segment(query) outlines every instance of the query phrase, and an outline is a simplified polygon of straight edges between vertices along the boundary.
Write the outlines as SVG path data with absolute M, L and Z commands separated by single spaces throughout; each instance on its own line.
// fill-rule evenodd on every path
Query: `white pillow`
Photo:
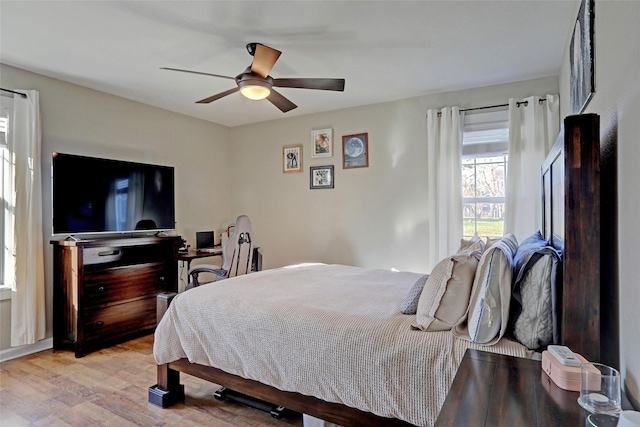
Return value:
M 434 267 L 421 293 L 416 314 L 416 324 L 412 327 L 425 331 L 437 331 L 450 330 L 460 319 L 464 314 L 467 307 L 475 273 L 484 244 L 480 241 L 474 243 L 463 251 L 443 259 Z
M 461 320 L 453 329 L 454 335 L 479 344 L 494 344 L 503 336 L 507 329 L 510 303 L 512 278 L 514 266 L 513 260 L 518 245 L 514 234 L 509 234 L 491 244 L 483 254 L 478 265 L 467 311 Z

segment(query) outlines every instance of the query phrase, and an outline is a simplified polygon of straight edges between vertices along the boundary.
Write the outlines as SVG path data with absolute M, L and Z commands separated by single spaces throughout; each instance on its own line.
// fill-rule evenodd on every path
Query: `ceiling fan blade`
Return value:
M 166 70 L 175 71 L 188 73 L 197 74 L 216 77 L 228 79 L 235 80 L 235 77 L 226 76 L 222 75 L 208 73 L 195 71 L 180 69 L 166 67 L 162 67 L 159 69 Z
M 261 77 L 266 78 L 269 74 L 274 65 L 281 54 L 281 52 L 272 48 L 259 44 L 257 44 L 252 65 L 251 66 L 251 71 L 256 74 L 260 75 Z
M 226 96 L 236 92 L 240 89 L 236 87 L 209 97 L 196 102 L 196 103 L 207 104 Z
M 285 97 L 279 93 L 272 89 L 271 90 L 270 94 L 267 98 L 269 101 L 283 112 L 285 113 L 293 109 L 297 108 L 297 106 Z
M 317 78 L 279 78 L 277 79 L 273 79 L 273 86 L 280 87 L 323 90 L 344 91 L 345 83 L 345 79 Z

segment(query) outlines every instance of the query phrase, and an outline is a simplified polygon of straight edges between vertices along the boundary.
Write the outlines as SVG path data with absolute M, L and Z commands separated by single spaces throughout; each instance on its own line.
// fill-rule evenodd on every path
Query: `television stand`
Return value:
M 156 295 L 162 292 L 178 292 L 177 260 L 178 248 L 182 241 L 181 236 L 158 237 L 108 238 L 93 240 L 68 239 L 50 242 L 54 245 L 54 305 L 53 346 L 55 350 L 71 348 L 75 351 L 75 357 L 81 357 L 91 351 L 153 331 L 156 326 Z

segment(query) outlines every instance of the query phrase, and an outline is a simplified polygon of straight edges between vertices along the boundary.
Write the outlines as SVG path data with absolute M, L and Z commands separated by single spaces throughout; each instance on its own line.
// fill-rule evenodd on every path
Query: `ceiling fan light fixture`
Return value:
M 241 73 L 233 77 L 196 71 L 165 67 L 163 69 L 230 79 L 234 79 L 237 86 L 195 102 L 201 104 L 207 104 L 239 91 L 245 97 L 251 100 L 261 100 L 266 99 L 284 113 L 296 108 L 296 105 L 272 87 L 340 91 L 344 91 L 345 79 L 317 78 L 289 78 L 273 79 L 269 74 L 282 52 L 259 43 L 248 43 L 247 50 L 254 58 L 251 64 Z
M 240 90 L 242 94 L 247 98 L 253 100 L 261 100 L 267 98 L 270 94 L 270 90 L 268 87 L 257 85 L 244 85 Z

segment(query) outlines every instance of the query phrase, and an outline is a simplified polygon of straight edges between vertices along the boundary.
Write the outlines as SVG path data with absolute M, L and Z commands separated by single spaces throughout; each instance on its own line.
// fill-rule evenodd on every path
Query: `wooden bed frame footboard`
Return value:
M 411 426 L 411 424 L 401 420 L 386 418 L 343 405 L 329 402 L 310 396 L 280 390 L 274 387 L 228 373 L 216 368 L 191 363 L 185 359 L 157 366 L 157 384 L 149 388 L 148 395 L 149 403 L 166 408 L 185 399 L 184 385 L 180 384 L 180 372 L 191 375 L 261 400 L 276 403 L 292 411 L 307 414 L 345 427 L 350 426 Z M 176 293 L 160 293 L 157 298 L 157 317 L 158 323 L 166 312 Z

